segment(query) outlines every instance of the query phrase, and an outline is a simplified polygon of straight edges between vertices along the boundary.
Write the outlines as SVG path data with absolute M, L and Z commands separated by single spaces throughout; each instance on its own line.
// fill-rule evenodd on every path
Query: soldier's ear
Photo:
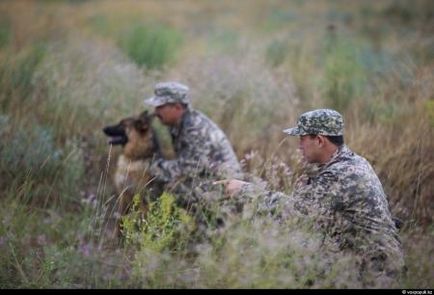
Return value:
M 178 102 L 174 104 L 174 107 L 178 110 L 184 110 L 185 108 L 185 106 L 181 103 Z
M 316 137 L 318 141 L 319 146 L 322 147 L 326 144 L 327 138 L 325 136 L 321 135 L 317 135 Z

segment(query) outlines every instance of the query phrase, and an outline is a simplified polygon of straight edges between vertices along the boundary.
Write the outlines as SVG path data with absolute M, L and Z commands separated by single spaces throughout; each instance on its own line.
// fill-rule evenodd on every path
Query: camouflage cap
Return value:
M 297 127 L 289 128 L 282 131 L 292 136 L 309 135 L 315 135 L 338 136 L 343 135 L 344 127 L 344 123 L 343 118 L 340 113 L 334 110 L 328 109 L 319 109 L 311 111 L 302 114 L 299 118 L 297 123 Z
M 155 107 L 161 106 L 165 104 L 172 103 L 178 103 L 176 102 L 182 103 L 188 105 L 190 104 L 189 95 L 188 96 L 189 87 L 180 83 L 176 82 L 162 82 L 155 85 L 154 92 L 155 96 L 144 100 L 145 104 Z

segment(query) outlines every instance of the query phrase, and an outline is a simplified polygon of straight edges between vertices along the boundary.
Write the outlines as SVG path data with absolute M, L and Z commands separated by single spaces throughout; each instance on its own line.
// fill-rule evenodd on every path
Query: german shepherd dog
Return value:
M 122 228 L 121 223 L 122 217 L 126 215 L 131 209 L 133 202 L 133 197 L 137 194 L 141 195 L 140 209 L 144 217 L 148 209 L 146 197 L 155 197 L 162 192 L 162 185 L 155 181 L 148 171 L 153 157 L 160 153 L 160 147 L 154 130 L 151 125 L 154 116 L 145 111 L 137 116 L 124 118 L 117 124 L 104 127 L 103 132 L 110 138 L 109 144 L 122 146 L 121 153 L 117 160 L 116 170 L 114 176 L 114 182 L 118 195 L 115 208 L 117 222 L 114 234 L 116 237 L 121 238 L 121 232 Z

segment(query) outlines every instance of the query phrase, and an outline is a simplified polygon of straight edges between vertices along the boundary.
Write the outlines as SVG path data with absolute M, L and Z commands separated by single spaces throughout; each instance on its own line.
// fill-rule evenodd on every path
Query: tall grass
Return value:
M 7 19 L 2 19 L 0 26 L 0 48 L 5 46 L 10 42 L 11 36 L 10 36 L 11 34 L 10 25 Z
M 181 36 L 176 30 L 167 28 L 162 26 L 155 26 L 140 24 L 136 24 L 127 28 L 120 38 L 120 46 L 132 60 L 140 66 L 144 66 L 149 69 L 159 68 L 174 60 L 178 47 L 182 41 Z
M 325 48 L 324 65 L 323 95 L 327 104 L 333 108 L 338 110 L 343 111 L 347 108 L 352 100 L 362 95 L 366 78 L 366 74 L 360 62 L 358 50 L 359 46 L 347 38 L 337 38 L 332 30 L 326 40 Z
M 45 49 L 43 44 L 35 44 L 23 50 L 16 56 L 11 59 L 4 60 L 0 69 L 0 79 L 2 87 L 2 110 L 6 111 L 10 104 L 20 103 L 15 100 L 20 97 L 20 100 L 28 99 L 34 90 L 33 86 L 31 82 L 35 69 L 42 60 L 45 53 Z
M 193 226 L 196 216 L 179 208 L 168 193 L 153 204 L 151 217 L 144 221 L 136 211 L 125 218 L 126 241 L 119 245 L 109 240 L 113 218 L 112 203 L 117 196 L 110 182 L 118 150 L 107 145 L 100 129 L 144 108 L 143 99 L 152 95 L 154 83 L 165 80 L 177 80 L 190 85 L 193 106 L 204 112 L 220 125 L 228 135 L 246 172 L 267 182 L 270 188 L 289 192 L 298 170 L 297 140 L 284 137 L 282 129 L 294 125 L 300 112 L 319 107 L 334 107 L 342 112 L 346 120 L 346 141 L 352 149 L 370 160 L 384 185 L 393 213 L 405 221 L 401 232 L 408 272 L 399 285 L 392 286 L 379 282 L 373 287 L 432 288 L 434 239 L 432 223 L 434 123 L 432 38 L 428 29 L 433 24 L 430 15 L 431 1 L 390 1 L 344 4 L 334 1 L 300 2 L 229 1 L 200 3 L 186 0 L 163 5 L 158 1 L 78 1 L 35 2 L 7 1 L 0 3 L 0 288 L 363 288 L 354 270 L 357 259 L 349 255 L 324 256 L 319 250 L 320 238 L 308 225 L 292 220 L 277 221 L 258 212 L 254 202 L 246 204 L 242 212 L 229 200 L 211 205 L 207 210 L 207 227 Z M 170 141 L 159 125 L 168 152 Z M 224 215 L 225 227 L 216 221 Z

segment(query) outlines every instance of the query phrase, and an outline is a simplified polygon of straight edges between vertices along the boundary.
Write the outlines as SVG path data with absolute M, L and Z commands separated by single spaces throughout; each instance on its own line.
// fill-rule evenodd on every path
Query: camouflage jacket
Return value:
M 229 141 L 223 131 L 213 122 L 203 114 L 198 111 L 189 109 L 184 113 L 179 126 L 169 128 L 176 156 L 173 160 L 158 159 L 151 165 L 150 172 L 160 180 L 169 183 L 180 181 L 185 182 L 191 182 L 196 179 L 219 179 L 229 177 L 240 177 L 241 173 L 241 168 L 233 149 Z
M 387 200 L 380 181 L 373 169 L 367 160 L 351 151 L 346 145 L 339 148 L 328 163 L 318 166 L 316 171 L 312 174 L 306 174 L 301 176 L 296 183 L 292 194 L 288 196 L 280 192 L 273 192 L 249 185 L 242 189 L 243 195 L 255 195 L 260 198 L 259 203 L 261 210 L 272 210 L 281 209 L 284 217 L 289 218 L 295 216 L 310 219 L 313 223 L 315 228 L 324 233 L 324 241 L 323 245 L 333 252 L 349 249 L 368 257 L 378 257 L 384 254 L 403 263 L 401 245 L 397 231 L 389 210 Z

